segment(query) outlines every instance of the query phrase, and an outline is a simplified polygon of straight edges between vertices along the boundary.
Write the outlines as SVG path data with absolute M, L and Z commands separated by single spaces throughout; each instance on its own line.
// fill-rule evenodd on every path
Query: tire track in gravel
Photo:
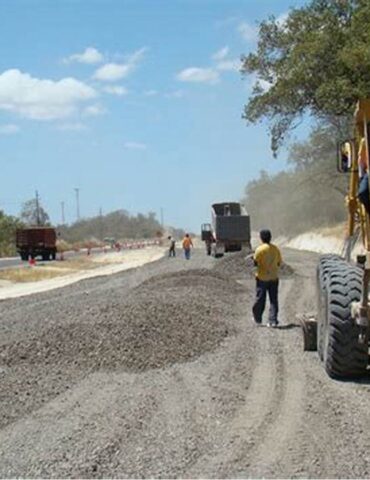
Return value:
M 247 344 L 256 339 L 253 360 L 247 367 L 251 373 L 251 380 L 244 395 L 243 401 L 228 423 L 222 425 L 218 434 L 219 440 L 213 443 L 212 448 L 202 456 L 196 464 L 184 476 L 191 477 L 204 476 L 210 478 L 221 478 L 231 476 L 235 477 L 252 463 L 253 452 L 255 452 L 268 434 L 269 426 L 277 421 L 284 397 L 284 382 L 278 380 L 285 377 L 283 351 L 280 344 L 271 344 L 272 333 L 266 329 L 254 325 L 250 322 L 246 331 L 239 337 L 238 351 L 245 351 Z M 253 291 L 254 282 L 249 282 L 249 289 Z M 247 307 L 250 309 L 250 302 Z
M 335 461 L 330 450 L 326 448 L 328 438 L 332 435 L 331 431 L 325 431 L 320 424 L 316 429 L 308 419 L 308 406 L 312 398 L 308 393 L 309 376 L 305 367 L 302 335 L 300 329 L 292 329 L 289 334 L 283 330 L 276 330 L 269 340 L 279 342 L 283 352 L 284 367 L 281 380 L 284 385 L 284 393 L 280 401 L 280 411 L 276 420 L 269 428 L 263 441 L 252 455 L 253 459 L 248 470 L 248 476 L 255 477 L 262 477 L 317 476 L 320 471 L 327 477 L 335 467 Z M 298 270 L 297 276 L 293 279 L 283 283 L 283 288 L 281 293 L 282 317 L 288 322 L 293 320 L 298 312 L 307 311 L 308 306 L 312 306 L 314 299 L 313 276 Z
M 256 327 L 255 335 L 258 344 L 257 349 L 256 367 L 253 373 L 252 381 L 244 405 L 234 419 L 232 429 L 239 434 L 239 442 L 233 442 L 232 450 L 227 453 L 227 465 L 222 460 L 214 465 L 211 476 L 228 477 L 269 477 L 290 476 L 294 473 L 303 472 L 299 454 L 302 447 L 305 453 L 309 450 L 322 451 L 322 435 L 316 433 L 305 425 L 306 399 L 306 377 L 300 357 L 304 354 L 296 350 L 302 348 L 301 337 L 297 345 L 297 337 L 301 335 L 299 329 L 283 330 L 270 330 Z M 298 274 L 292 279 L 282 281 L 281 296 L 281 316 L 287 325 L 294 319 L 297 312 L 307 308 L 312 292 L 312 276 Z M 332 456 L 329 451 L 320 465 L 326 472 L 330 472 L 334 464 Z
M 307 385 L 306 421 L 302 428 L 302 436 L 305 441 L 303 450 L 296 453 L 301 465 L 300 473 L 307 477 L 318 478 L 368 478 L 370 471 L 370 456 L 368 452 L 368 446 L 370 442 L 370 434 L 368 416 L 369 379 L 360 380 L 358 384 L 356 381 L 335 381 L 327 376 L 323 367 L 317 357 L 317 352 L 306 353 L 304 365 L 306 371 Z
M 256 380 L 260 386 L 261 392 L 261 400 L 256 398 L 252 399 L 264 402 L 266 406 L 265 418 L 257 428 L 253 424 L 252 429 L 254 439 L 251 448 L 245 448 L 240 453 L 236 462 L 237 468 L 236 477 L 253 477 L 276 476 L 279 470 L 280 458 L 285 451 L 287 439 L 294 435 L 301 413 L 304 379 L 300 378 L 299 372 L 287 362 L 283 339 L 284 331 L 258 328 L 256 337 L 259 345 L 260 362 L 266 362 L 266 369 L 269 373 L 257 371 Z M 281 285 L 280 301 L 282 306 L 282 315 L 284 318 L 284 306 L 295 281 L 289 280 L 284 280 Z M 274 385 L 273 396 L 269 390 L 269 383 Z M 256 408 L 254 402 L 252 408 Z
M 269 335 L 261 339 L 261 349 L 273 351 L 281 363 L 281 367 L 277 373 L 277 381 L 280 385 L 279 394 L 272 407 L 276 413 L 274 417 L 257 441 L 257 445 L 248 455 L 249 461 L 248 476 L 257 477 L 269 477 L 287 474 L 286 463 L 290 464 L 287 455 L 287 447 L 292 441 L 297 442 L 296 437 L 303 414 L 304 404 L 305 375 L 297 362 L 290 362 L 288 352 L 291 346 L 286 343 L 287 331 L 277 329 L 268 331 Z M 300 290 L 304 283 L 300 277 L 283 281 L 280 296 L 281 310 L 281 318 L 289 319 L 291 314 L 287 305 L 295 290 Z M 275 361 L 272 356 L 271 361 Z

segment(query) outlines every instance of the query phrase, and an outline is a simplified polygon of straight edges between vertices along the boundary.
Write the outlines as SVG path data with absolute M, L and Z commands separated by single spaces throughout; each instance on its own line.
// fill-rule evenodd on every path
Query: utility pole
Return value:
M 61 211 L 62 225 L 66 224 L 65 223 L 65 211 L 64 206 L 65 208 L 65 203 L 63 200 L 61 203 Z
M 80 218 L 80 212 L 79 195 L 79 188 L 75 188 L 76 198 L 76 206 L 77 222 Z
M 160 208 L 160 212 L 161 226 L 163 230 L 164 227 L 164 211 L 162 207 Z
M 39 226 L 41 224 L 40 215 L 39 199 L 39 195 L 37 189 L 35 194 L 36 198 L 36 217 L 37 225 Z
M 100 232 L 100 240 L 103 241 L 104 232 L 103 231 L 103 214 L 102 207 L 100 207 L 99 212 L 99 216 Z

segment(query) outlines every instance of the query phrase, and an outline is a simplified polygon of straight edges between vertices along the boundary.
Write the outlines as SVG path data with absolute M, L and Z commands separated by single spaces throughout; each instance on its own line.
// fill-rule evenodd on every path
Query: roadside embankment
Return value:
M 53 262 L 49 265 L 42 264 L 26 268 L 16 268 L 1 271 L 0 278 L 0 300 L 44 292 L 66 286 L 88 278 L 111 275 L 126 270 L 139 267 L 147 263 L 155 261 L 162 257 L 164 253 L 164 247 L 154 246 L 143 249 L 115 252 L 111 252 L 94 256 L 68 260 L 61 262 Z
M 281 236 L 276 239 L 276 243 L 284 247 L 292 248 L 298 250 L 302 250 L 320 253 L 331 253 L 344 254 L 345 246 L 346 228 L 346 224 L 340 224 L 333 227 L 328 227 L 309 231 L 294 237 L 285 237 Z M 359 239 L 352 253 L 354 255 L 361 253 L 362 249 L 361 239 Z

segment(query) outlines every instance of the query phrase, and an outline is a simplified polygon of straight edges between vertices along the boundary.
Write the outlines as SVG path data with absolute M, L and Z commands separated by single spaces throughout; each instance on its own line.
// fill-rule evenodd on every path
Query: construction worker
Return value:
M 182 246 L 184 250 L 185 259 L 189 260 L 191 255 L 191 249 L 193 246 L 193 244 L 189 234 L 187 232 L 182 242 Z
M 359 184 L 358 197 L 360 201 L 364 206 L 368 214 L 370 215 L 370 206 L 369 183 L 367 157 L 365 138 L 362 138 L 359 145 L 358 158 L 359 174 L 360 180 Z
M 253 314 L 256 324 L 261 324 L 266 302 L 266 296 L 268 292 L 270 303 L 269 320 L 266 326 L 276 327 L 278 324 L 278 288 L 279 282 L 278 275 L 282 260 L 281 253 L 277 246 L 273 245 L 271 241 L 272 236 L 270 230 L 260 230 L 260 237 L 262 244 L 256 250 L 254 254 L 254 262 L 257 267 L 256 278 L 256 299 L 253 308 Z
M 176 241 L 172 236 L 168 236 L 169 244 L 169 257 L 176 257 L 176 251 L 175 249 Z

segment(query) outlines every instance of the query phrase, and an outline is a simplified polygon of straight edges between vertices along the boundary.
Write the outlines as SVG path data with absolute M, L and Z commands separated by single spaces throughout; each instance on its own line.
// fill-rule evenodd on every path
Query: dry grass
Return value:
M 54 278 L 59 276 L 66 275 L 69 273 L 66 269 L 65 271 L 55 268 L 45 268 L 41 266 L 39 267 L 26 267 L 20 268 L 6 269 L 0 270 L 0 279 L 16 283 L 21 283 L 34 282 Z
M 68 259 L 63 261 L 52 262 L 52 266 L 61 270 L 61 271 L 66 270 L 73 271 L 88 270 L 96 268 L 98 265 L 93 261 L 93 257 L 89 257 L 81 257 Z
M 63 261 L 51 262 L 46 265 L 37 265 L 32 267 L 28 266 L 18 268 L 0 269 L 0 280 L 9 281 L 13 283 L 20 283 L 35 282 L 54 278 L 85 270 L 90 270 L 99 267 L 100 265 L 93 262 L 91 258 L 80 258 L 70 259 Z

